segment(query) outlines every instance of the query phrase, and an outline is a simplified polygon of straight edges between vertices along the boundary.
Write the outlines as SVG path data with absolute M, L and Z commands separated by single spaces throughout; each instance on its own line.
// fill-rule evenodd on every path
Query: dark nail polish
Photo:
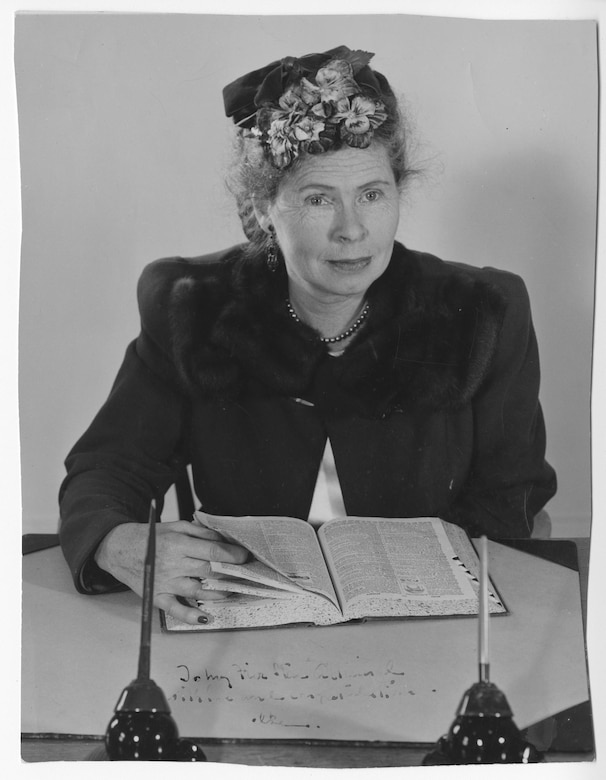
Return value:
M 208 623 L 208 619 L 206 616 L 202 615 L 201 614 L 198 618 L 198 622 L 201 624 L 206 624 Z

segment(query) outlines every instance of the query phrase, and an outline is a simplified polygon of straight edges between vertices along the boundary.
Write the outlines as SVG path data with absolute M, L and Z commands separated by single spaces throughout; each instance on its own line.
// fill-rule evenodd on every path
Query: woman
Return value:
M 140 593 L 150 499 L 159 501 L 187 464 L 191 464 L 195 490 L 204 510 L 212 514 L 296 516 L 317 523 L 331 516 L 436 516 L 492 538 L 530 536 L 534 516 L 555 492 L 555 473 L 544 460 L 545 434 L 538 396 L 539 364 L 524 282 L 508 272 L 450 264 L 396 243 L 400 193 L 410 175 L 402 120 L 389 82 L 368 66 L 372 55 L 340 47 L 327 52 L 277 61 L 230 84 L 224 91 L 226 112 L 237 125 L 236 171 L 231 178 L 248 243 L 203 258 L 159 260 L 145 269 L 138 288 L 142 332 L 129 349 L 106 404 L 66 459 L 68 475 L 61 489 L 61 542 L 78 590 L 92 594 L 127 586 Z M 194 523 L 181 521 L 159 525 L 155 604 L 186 623 L 206 622 L 204 611 L 184 600 L 209 597 L 200 585 L 214 560 L 243 563 L 247 552 Z

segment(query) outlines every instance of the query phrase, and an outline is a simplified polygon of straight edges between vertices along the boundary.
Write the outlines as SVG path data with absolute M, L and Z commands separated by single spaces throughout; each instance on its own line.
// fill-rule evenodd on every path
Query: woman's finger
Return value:
M 201 558 L 185 557 L 179 560 L 178 571 L 175 571 L 175 576 L 184 576 L 204 579 L 210 576 L 215 577 L 220 576 L 212 570 L 212 562 L 210 558 L 211 553 L 209 550 L 207 559 L 206 557 Z
M 213 561 L 238 564 L 246 562 L 249 556 L 248 551 L 243 547 L 225 542 L 197 539 L 189 539 L 186 545 L 180 542 L 172 546 L 183 565 L 187 567 L 183 573 L 192 576 L 207 576 L 209 569 L 206 563 Z M 200 573 L 195 573 L 200 566 Z
M 212 623 L 212 617 L 206 613 L 202 609 L 179 602 L 176 596 L 166 593 L 156 596 L 155 603 L 157 607 L 163 610 L 172 617 L 182 622 L 192 625 L 207 625 Z
M 190 530 L 194 529 L 191 535 L 196 536 L 196 538 L 218 543 L 218 548 L 212 548 L 211 561 L 221 561 L 224 563 L 243 563 L 249 558 L 249 552 L 243 547 L 231 541 L 212 529 L 200 524 L 200 521 L 195 518 L 190 524 Z
M 182 550 L 189 557 L 204 560 L 213 560 L 232 563 L 244 563 L 250 555 L 246 549 L 238 545 L 225 540 L 222 536 L 211 530 L 191 524 L 186 521 L 178 521 L 159 525 L 166 525 L 162 533 L 162 538 L 158 539 L 158 544 L 162 546 L 163 542 Z M 169 532 L 174 531 L 174 535 Z
M 186 521 L 171 521 L 158 524 L 158 533 L 164 534 L 173 532 L 195 537 L 200 539 L 221 540 L 224 538 L 217 532 L 197 523 Z
M 208 560 L 229 563 L 240 564 L 246 562 L 249 556 L 249 552 L 245 548 L 224 542 L 210 541 L 208 551 Z
M 176 578 L 170 582 L 170 590 L 174 595 L 197 601 L 210 600 L 219 600 L 227 597 L 231 594 L 225 591 L 209 590 L 204 586 L 204 580 L 188 577 Z
M 182 561 L 180 574 L 184 576 L 195 578 L 206 578 L 212 574 L 212 571 L 210 561 L 202 559 L 186 557 Z
M 173 579 L 170 582 L 170 591 L 176 595 L 190 599 L 199 600 L 203 598 L 206 592 L 203 588 L 201 579 L 184 576 Z
M 226 591 L 212 590 L 204 590 L 203 595 L 196 600 L 202 605 L 206 601 L 220 601 L 229 599 L 233 598 L 235 594 L 231 592 Z

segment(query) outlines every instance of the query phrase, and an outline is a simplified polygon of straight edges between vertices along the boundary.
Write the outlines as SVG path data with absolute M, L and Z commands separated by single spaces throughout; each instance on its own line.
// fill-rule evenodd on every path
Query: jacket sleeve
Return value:
M 86 593 L 99 593 L 126 587 L 94 564 L 94 553 L 101 540 L 113 527 L 126 522 L 147 522 L 152 497 L 162 506 L 163 496 L 187 461 L 187 437 L 188 399 L 180 390 L 166 349 L 158 335 L 162 329 L 159 316 L 164 308 L 156 295 L 149 296 L 150 284 L 158 277 L 157 268 L 144 273 L 139 286 L 139 294 L 142 329 L 138 338 L 128 346 L 123 362 L 108 398 L 87 430 L 70 452 L 66 460 L 67 475 L 60 489 L 60 538 L 63 551 L 78 591 Z
M 527 291 L 521 278 L 512 274 L 499 272 L 499 282 L 506 296 L 507 304 L 494 358 L 485 381 L 478 391 L 473 403 L 474 423 L 474 453 L 469 478 L 445 519 L 462 525 L 473 537 L 484 533 L 493 538 L 525 538 L 532 533 L 534 517 L 556 492 L 556 474 L 545 458 L 546 435 L 543 416 L 538 397 L 540 378 L 538 351 Z

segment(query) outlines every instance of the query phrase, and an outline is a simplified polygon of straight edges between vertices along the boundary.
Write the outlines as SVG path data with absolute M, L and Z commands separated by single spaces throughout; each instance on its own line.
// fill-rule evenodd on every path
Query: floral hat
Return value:
M 375 129 L 385 122 L 388 116 L 381 96 L 393 94 L 386 79 L 367 65 L 375 54 L 341 46 L 321 54 L 312 54 L 299 58 L 287 57 L 245 75 L 226 86 L 223 91 L 226 115 L 251 136 L 257 138 L 267 150 L 274 165 L 280 169 L 287 168 L 302 151 L 314 154 L 327 151 L 339 141 L 356 148 L 364 148 L 370 145 Z

